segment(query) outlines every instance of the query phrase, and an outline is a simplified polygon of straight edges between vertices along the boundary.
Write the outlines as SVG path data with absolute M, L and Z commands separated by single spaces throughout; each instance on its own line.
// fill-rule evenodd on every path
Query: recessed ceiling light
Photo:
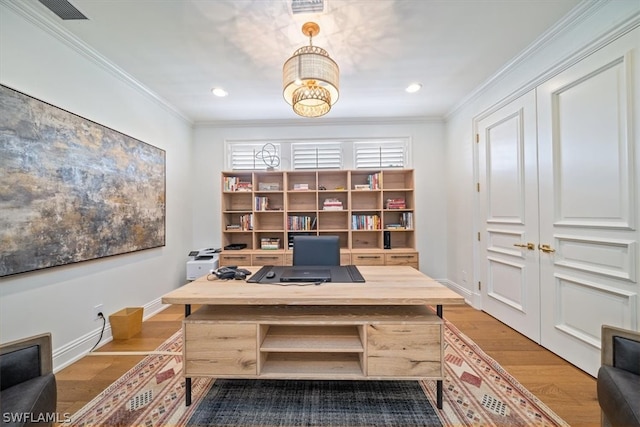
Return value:
M 221 88 L 214 88 L 213 87 L 212 92 L 215 96 L 222 97 L 226 97 L 228 94 L 229 93 L 225 90 Z
M 422 84 L 418 83 L 412 83 L 404 90 L 409 93 L 414 93 L 418 91 L 422 88 Z

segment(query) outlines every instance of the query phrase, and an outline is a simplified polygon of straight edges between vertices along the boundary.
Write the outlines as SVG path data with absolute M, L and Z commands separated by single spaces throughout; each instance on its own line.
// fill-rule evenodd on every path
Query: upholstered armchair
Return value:
M 56 418 L 57 394 L 56 381 L 52 369 L 52 350 L 51 335 L 48 333 L 0 345 L 0 406 L 2 413 L 2 426 L 19 426 L 35 424 L 42 425 L 51 425 Z
M 601 336 L 602 343 L 601 350 L 601 366 L 598 372 L 597 383 L 597 394 L 602 413 L 602 426 L 640 426 L 640 332 L 632 331 L 609 326 L 603 324 Z

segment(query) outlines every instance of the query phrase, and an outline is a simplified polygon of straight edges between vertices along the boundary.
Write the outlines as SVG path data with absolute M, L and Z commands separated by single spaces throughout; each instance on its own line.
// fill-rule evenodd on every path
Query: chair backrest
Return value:
M 43 334 L 2 344 L 0 346 L 0 389 L 3 390 L 12 386 L 33 378 L 51 373 L 53 368 L 52 359 L 52 346 L 50 333 Z
M 601 359 L 602 365 L 613 366 L 636 374 L 640 374 L 640 366 L 637 361 L 640 360 L 640 332 L 606 325 L 602 325 L 601 334 Z
M 312 236 L 301 235 L 293 237 L 293 266 L 340 266 L 340 251 L 339 236 L 332 235 Z

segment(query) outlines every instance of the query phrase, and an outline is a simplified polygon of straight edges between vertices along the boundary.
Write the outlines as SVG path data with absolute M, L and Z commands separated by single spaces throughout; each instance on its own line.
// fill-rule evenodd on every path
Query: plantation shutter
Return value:
M 404 168 L 406 164 L 408 141 L 399 140 L 398 141 L 378 142 L 354 142 L 354 161 L 356 169 L 398 168 Z
M 267 151 L 262 151 L 266 144 L 229 144 L 229 164 L 232 170 L 266 170 L 271 163 L 272 157 L 274 155 L 280 158 L 280 144 L 273 144 Z M 275 169 L 279 169 L 279 165 L 274 164 Z M 273 151 L 273 147 L 275 147 L 275 152 Z
M 294 170 L 299 169 L 342 169 L 342 149 L 341 144 L 297 143 L 294 143 L 291 148 L 292 152 L 292 166 Z

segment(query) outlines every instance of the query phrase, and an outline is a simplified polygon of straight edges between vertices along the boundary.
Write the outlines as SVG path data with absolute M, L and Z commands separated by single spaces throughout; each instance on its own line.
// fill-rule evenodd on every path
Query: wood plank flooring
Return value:
M 599 426 L 600 412 L 596 395 L 596 380 L 592 377 L 503 324 L 487 314 L 467 306 L 444 307 L 444 317 L 475 342 L 522 384 L 568 423 L 572 426 Z M 56 373 L 58 388 L 58 414 L 73 413 L 77 411 L 142 359 L 143 356 L 87 356 Z M 128 340 L 109 342 L 95 351 L 100 352 L 154 350 L 182 326 L 183 306 L 172 306 L 144 322 L 141 333 Z

